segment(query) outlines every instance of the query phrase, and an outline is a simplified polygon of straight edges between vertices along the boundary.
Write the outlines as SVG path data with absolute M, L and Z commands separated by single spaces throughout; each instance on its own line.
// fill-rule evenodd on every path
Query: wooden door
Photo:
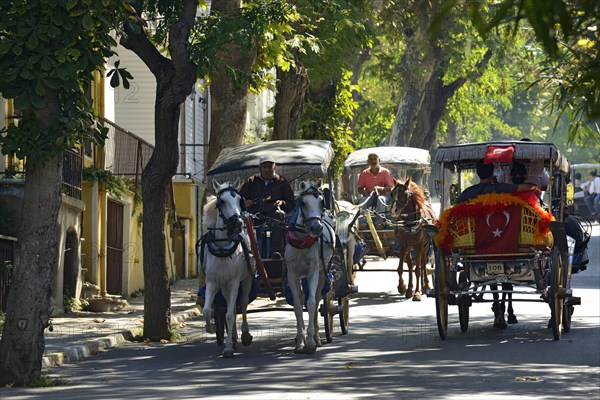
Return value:
M 123 219 L 124 209 L 123 205 L 108 199 L 107 206 L 107 292 L 110 294 L 122 295 L 123 254 Z

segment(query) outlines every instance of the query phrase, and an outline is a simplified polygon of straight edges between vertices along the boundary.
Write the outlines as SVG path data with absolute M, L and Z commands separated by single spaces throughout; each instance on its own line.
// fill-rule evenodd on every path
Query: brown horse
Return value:
M 430 235 L 422 228 L 427 224 L 436 223 L 436 216 L 422 189 L 409 178 L 403 183 L 397 179 L 391 194 L 391 212 L 396 221 L 395 228 L 395 235 L 399 242 L 399 265 L 397 269 L 399 276 L 398 292 L 415 301 L 421 301 L 421 288 L 425 289 L 430 288 L 426 270 L 430 245 Z M 403 279 L 403 271 L 405 258 L 407 263 L 409 272 L 408 289 Z M 416 283 L 413 295 L 413 269 L 415 273 Z M 411 251 L 416 252 L 416 262 L 414 265 Z

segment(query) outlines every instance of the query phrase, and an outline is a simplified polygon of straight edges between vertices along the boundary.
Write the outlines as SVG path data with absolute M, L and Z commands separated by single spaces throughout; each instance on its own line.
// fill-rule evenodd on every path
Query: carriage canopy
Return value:
M 238 178 L 244 179 L 249 176 L 256 173 L 260 157 L 267 155 L 273 156 L 276 160 L 277 172 L 289 180 L 305 173 L 302 179 L 326 177 L 329 165 L 334 157 L 334 150 L 330 141 L 322 140 L 278 140 L 230 147 L 222 150 L 214 164 L 207 173 L 207 185 L 213 179 L 219 182 L 232 181 Z
M 567 159 L 558 150 L 554 144 L 548 143 L 517 141 L 499 141 L 497 142 L 488 142 L 476 143 L 448 146 L 441 146 L 436 150 L 434 161 L 437 163 L 447 163 L 460 165 L 464 168 L 473 168 L 477 161 L 484 158 L 488 150 L 489 146 L 502 147 L 507 147 L 512 146 L 514 149 L 513 159 L 531 162 L 539 161 L 543 162 L 545 167 L 550 167 L 554 170 L 558 170 L 566 174 L 570 168 Z
M 385 147 L 378 147 L 361 149 L 351 153 L 345 161 L 345 168 L 349 169 L 352 173 L 358 173 L 367 167 L 367 158 L 370 153 L 374 153 L 379 156 L 382 165 L 393 164 L 413 165 L 416 167 L 429 168 L 430 162 L 430 158 L 429 151 L 420 148 L 406 147 L 387 146 Z

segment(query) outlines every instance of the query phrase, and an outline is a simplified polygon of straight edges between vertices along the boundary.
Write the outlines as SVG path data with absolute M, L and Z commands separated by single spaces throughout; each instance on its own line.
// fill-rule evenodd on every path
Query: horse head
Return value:
M 238 191 L 240 184 L 240 179 L 238 178 L 235 182 L 231 183 L 227 182 L 221 184 L 213 180 L 213 185 L 216 195 L 216 206 L 220 218 L 226 228 L 228 237 L 231 237 L 233 234 L 242 232 L 243 222 L 241 215 L 243 207 L 243 198 Z
M 395 180 L 395 185 L 390 194 L 391 198 L 392 205 L 390 210 L 395 219 L 399 219 L 403 210 L 409 205 L 412 199 L 413 193 L 411 189 L 412 183 L 410 176 L 403 184 L 400 180 Z
M 325 202 L 321 187 L 323 184 L 322 178 L 317 181 L 304 181 L 300 182 L 300 191 L 299 198 L 300 216 L 302 224 L 307 227 L 311 237 L 317 237 L 323 235 L 323 223 L 322 218 Z

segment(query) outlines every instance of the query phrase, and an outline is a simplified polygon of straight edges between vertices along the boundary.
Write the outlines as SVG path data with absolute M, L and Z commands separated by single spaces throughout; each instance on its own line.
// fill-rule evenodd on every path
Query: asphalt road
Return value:
M 185 342 L 166 344 L 127 344 L 76 363 L 53 368 L 50 376 L 61 380 L 57 387 L 0 389 L 1 399 L 166 399 L 360 399 L 364 398 L 397 399 L 406 397 L 432 399 L 513 399 L 600 398 L 600 228 L 596 223 L 590 245 L 590 264 L 587 270 L 573 277 L 572 286 L 575 295 L 582 297 L 582 304 L 575 309 L 571 332 L 563 333 L 562 340 L 554 342 L 551 330 L 546 327 L 550 312 L 546 303 L 516 303 L 515 310 L 519 323 L 502 330 L 492 327 L 493 316 L 489 303 L 473 304 L 468 332 L 460 332 L 457 308 L 450 305 L 448 339 L 443 341 L 438 337 L 433 298 L 424 297 L 422 302 L 407 301 L 396 293 L 397 277 L 395 270 L 398 259 L 370 260 L 357 277 L 359 292 L 351 298 L 349 334 L 342 336 L 336 319 L 334 342 L 321 346 L 314 355 L 293 355 L 295 323 L 292 311 L 272 311 L 249 314 L 254 342 L 248 347 L 240 346 L 234 359 L 223 359 L 213 336 L 203 333 L 201 319 L 190 321 L 182 331 Z

